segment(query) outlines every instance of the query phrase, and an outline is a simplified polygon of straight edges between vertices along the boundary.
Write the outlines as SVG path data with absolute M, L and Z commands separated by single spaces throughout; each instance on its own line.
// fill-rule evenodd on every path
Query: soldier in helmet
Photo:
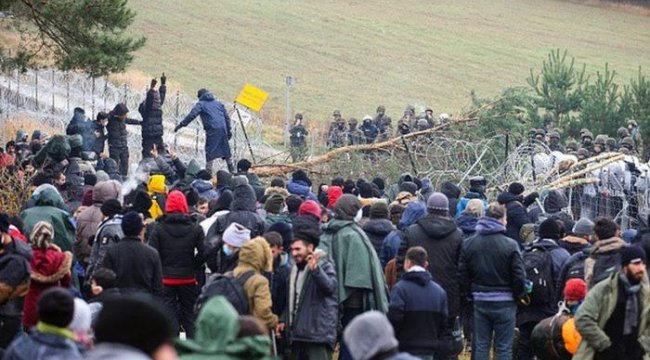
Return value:
M 348 140 L 347 145 L 356 145 L 364 143 L 364 137 L 362 131 L 358 127 L 358 122 L 356 118 L 351 117 L 348 121 Z
M 643 146 L 641 134 L 638 124 L 635 120 L 631 119 L 627 121 L 627 123 L 630 136 L 634 142 L 634 147 L 637 152 L 637 153 L 642 154 L 643 152 Z
M 632 138 L 630 137 L 625 137 L 620 141 L 619 150 L 621 152 L 628 155 L 636 155 L 636 152 L 634 146 L 634 142 Z
M 367 115 L 363 118 L 363 122 L 360 129 L 363 134 L 366 144 L 374 143 L 378 135 L 378 131 L 375 125 L 371 116 Z
M 391 136 L 392 132 L 392 119 L 385 114 L 386 108 L 381 105 L 377 107 L 376 114 L 375 118 L 373 119 L 373 123 L 377 129 L 378 132 L 377 141 L 380 142 L 388 140 Z
M 416 130 L 419 131 L 427 130 L 433 127 L 427 120 L 424 116 L 423 118 L 420 118 L 417 122 L 417 126 Z
M 579 147 L 577 142 L 572 140 L 567 143 L 566 148 L 567 153 L 576 152 L 578 151 Z
M 606 144 L 606 140 L 607 136 L 603 134 L 598 134 L 600 135 L 597 135 L 594 141 L 593 152 L 594 155 L 598 155 L 604 152 L 605 150 Z
M 589 130 L 583 129 L 585 131 L 581 131 L 581 135 L 582 147 L 587 150 L 591 155 L 593 152 L 593 135 Z
M 542 129 L 536 129 L 535 132 L 535 140 L 536 140 L 545 144 L 546 144 L 546 134 L 544 130 Z
M 306 154 L 307 145 L 306 138 L 309 134 L 303 124 L 303 115 L 299 113 L 295 115 L 295 120 L 294 124 L 290 130 L 291 155 L 294 163 L 295 162 L 303 161 Z
M 328 146 L 330 149 L 342 147 L 348 145 L 348 133 L 345 120 L 341 117 L 337 117 L 334 127 L 330 132 L 328 136 Z
M 560 136 L 558 132 L 553 130 L 553 131 L 549 132 L 549 148 L 552 152 L 553 151 L 565 152 L 565 150 L 560 143 Z
M 434 118 L 433 113 L 433 109 L 429 107 L 425 111 L 425 117 L 424 117 L 428 123 L 430 128 L 438 125 L 438 123 L 437 119 Z
M 609 152 L 614 152 L 618 151 L 618 147 L 617 144 L 616 139 L 615 139 L 611 137 L 607 137 L 606 142 L 606 151 Z
M 441 113 L 439 116 L 439 123 L 441 124 L 445 124 L 449 122 L 451 118 L 449 114 L 445 113 Z
M 405 110 L 402 118 L 398 122 L 397 127 L 396 136 L 404 135 L 410 133 L 416 126 L 415 109 L 412 105 L 408 105 Z
M 579 161 L 585 160 L 586 159 L 590 157 L 590 151 L 584 148 L 580 148 L 577 152 L 577 157 Z
M 627 128 L 623 127 L 621 127 L 617 130 L 617 134 L 619 143 L 624 138 L 630 136 L 628 131 Z

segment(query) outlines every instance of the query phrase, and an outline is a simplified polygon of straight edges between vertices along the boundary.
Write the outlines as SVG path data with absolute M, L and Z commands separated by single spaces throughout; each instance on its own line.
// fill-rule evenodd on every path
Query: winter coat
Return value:
M 233 273 L 236 278 L 238 278 L 248 271 L 253 271 L 256 273 L 242 286 L 248 298 L 250 313 L 264 323 L 269 330 L 274 329 L 278 323 L 278 316 L 272 313 L 272 301 L 269 282 L 262 272 L 272 272 L 272 255 L 270 247 L 264 238 L 258 237 L 246 243 L 240 248 L 239 255 L 239 262 Z
M 597 352 L 603 351 L 612 345 L 610 338 L 604 331 L 605 326 L 616 308 L 619 291 L 619 272 L 617 271 L 590 289 L 584 301 L 580 306 L 576 314 L 576 327 L 583 338 L 577 352 L 572 359 L 576 360 L 587 360 L 593 359 Z M 640 301 L 639 310 L 638 342 L 645 351 L 644 360 L 650 359 L 650 325 L 648 313 L 650 312 L 650 291 L 647 277 L 644 276 L 641 282 L 641 289 L 637 296 Z
M 528 222 L 528 215 L 525 208 L 521 203 L 521 198 L 509 192 L 505 192 L 498 195 L 497 202 L 506 206 L 507 214 L 506 236 L 507 236 L 521 244 L 520 231 L 522 226 Z
M 395 228 L 393 224 L 387 219 L 370 219 L 364 224 L 362 228 L 368 237 L 374 248 L 378 256 L 381 254 L 382 248 L 383 243 L 386 238 Z
M 116 244 L 109 248 L 104 259 L 103 266 L 116 272 L 116 282 L 124 293 L 131 293 L 141 291 L 157 296 L 162 295 L 162 268 L 160 258 L 158 252 L 152 247 L 141 242 L 139 238 L 127 236 Z
M 90 137 L 87 142 L 84 138 L 84 151 L 91 151 L 100 154 L 104 152 L 105 144 L 107 137 L 106 130 L 104 126 L 100 122 L 96 121 L 92 121 L 90 125 L 90 133 L 91 137 Z
M 379 255 L 380 259 L 380 264 L 385 271 L 386 266 L 390 260 L 394 259 L 398 252 L 403 237 L 403 233 L 401 230 L 395 229 L 388 234 L 384 240 L 381 251 Z
M 36 331 L 31 334 L 23 334 L 13 342 L 5 352 L 3 360 L 45 360 L 52 359 L 81 360 L 83 359 L 74 341 L 63 336 Z
M 111 113 L 109 113 L 108 120 L 106 127 L 107 132 L 107 136 L 109 148 L 115 148 L 126 149 L 128 145 L 127 139 L 128 133 L 126 126 L 127 124 L 132 125 L 141 125 L 140 121 L 133 119 L 127 118 L 123 120 Z
M 312 193 L 311 188 L 307 183 L 301 180 L 297 180 L 291 179 L 287 184 L 287 189 L 291 195 L 292 194 L 299 196 L 306 200 L 310 200 L 319 201 L 315 194 Z
M 198 315 L 196 322 L 195 339 L 181 340 L 176 343 L 176 347 L 181 360 L 242 360 L 273 359 L 270 354 L 271 342 L 268 334 L 239 338 L 238 333 L 240 329 L 239 322 L 239 315 L 225 297 L 216 296 L 205 303 Z
M 487 199 L 483 193 L 478 192 L 470 190 L 457 202 L 455 213 L 455 217 L 459 217 L 464 211 L 469 201 L 473 199 L 480 199 L 483 203 L 485 209 L 487 209 L 488 205 Z
M 204 263 L 204 234 L 201 227 L 193 221 L 189 215 L 178 213 L 173 213 L 165 215 L 155 223 L 151 232 L 149 239 L 149 245 L 158 251 L 162 267 L 163 281 L 166 285 L 170 279 L 194 279 L 196 271 Z
M 455 221 L 458 227 L 463 233 L 464 237 L 467 238 L 475 234 L 476 230 L 476 225 L 479 219 L 478 217 L 466 214 L 461 214 Z
M 493 219 L 485 217 L 478 221 L 476 235 L 465 240 L 462 246 L 459 268 L 459 281 L 462 295 L 466 296 L 473 292 L 490 293 L 511 293 L 514 300 L 523 297 L 525 293 L 524 285 L 526 278 L 524 263 L 517 242 L 505 236 L 505 227 Z
M 434 193 L 434 189 L 431 183 L 431 179 L 426 178 L 422 180 L 422 185 L 419 191 L 418 197 L 421 202 L 426 203 L 429 197 Z
M 74 251 L 75 257 L 84 264 L 88 264 L 91 249 L 91 245 L 98 228 L 104 217 L 100 209 L 102 204 L 109 199 L 116 199 L 120 196 L 121 190 L 121 184 L 114 180 L 103 182 L 97 183 L 93 188 L 93 205 L 88 207 L 81 213 L 77 219 L 77 227 L 75 236 Z
M 570 235 L 558 241 L 558 245 L 569 252 L 570 255 L 573 255 L 579 252 L 581 252 L 585 249 L 591 247 L 591 245 L 586 238 Z
M 28 209 L 22 212 L 21 217 L 24 223 L 24 229 L 26 234 L 30 233 L 37 222 L 42 221 L 48 222 L 53 226 L 54 234 L 54 244 L 58 246 L 63 251 L 72 251 L 75 234 L 75 229 L 70 216 L 66 211 L 62 210 L 65 206 L 62 198 L 58 191 L 52 187 L 45 187 L 37 196 L 34 207 Z
M 290 131 L 290 141 L 292 147 L 306 147 L 306 137 L 310 134 L 302 124 L 298 124 L 300 125 L 295 125 L 291 127 Z
M 591 247 L 586 247 L 581 251 L 573 253 L 565 262 L 560 272 L 559 278 L 555 288 L 557 294 L 556 298 L 558 301 L 563 299 L 563 290 L 567 282 L 570 278 L 574 278 L 578 274 L 570 274 L 570 272 L 581 269 L 583 275 L 581 279 L 585 280 L 584 279 L 585 262 L 589 255 L 591 251 Z
M 387 290 L 382 270 L 381 265 L 372 245 L 364 232 L 353 221 L 334 219 L 323 226 L 319 249 L 330 255 L 334 262 L 336 269 L 338 288 L 338 302 L 343 305 L 355 293 L 361 292 L 363 308 L 362 310 L 377 310 L 385 313 L 388 311 Z
M 608 276 L 612 270 L 612 264 L 618 269 L 620 264 L 620 249 L 626 245 L 625 241 L 616 237 L 612 238 L 599 240 L 595 242 L 591 248 L 591 252 L 589 258 L 585 260 L 585 280 L 588 286 L 591 287 Z
M 415 355 L 430 355 L 435 354 L 442 358 L 447 351 L 446 343 L 451 340 L 447 314 L 448 306 L 446 293 L 438 284 L 433 281 L 430 274 L 426 271 L 411 271 L 404 274 L 401 279 L 394 287 L 391 292 L 388 318 L 393 326 L 400 350 Z
M 218 199 L 218 194 L 213 185 L 210 181 L 198 179 L 192 182 L 191 185 L 198 193 L 200 197 L 204 197 L 208 200 Z
M 389 201 L 393 201 L 396 198 L 400 191 L 399 190 L 403 182 L 408 181 L 412 182 L 414 178 L 410 173 L 402 173 L 398 179 L 397 183 L 392 185 L 387 189 L 386 196 Z
M 235 222 L 245 227 L 251 231 L 251 238 L 263 235 L 265 228 L 265 221 L 256 213 L 256 199 L 254 191 L 250 185 L 238 185 L 233 192 L 233 200 L 231 204 L 231 211 L 223 216 L 219 217 L 213 225 L 214 229 L 210 228 L 208 238 L 211 232 L 216 235 L 218 239 L 213 239 L 207 238 L 206 240 L 214 244 L 216 240 L 220 241 L 221 236 L 231 223 Z
M 265 195 L 265 190 L 266 190 L 258 176 L 254 173 L 250 172 L 241 172 L 236 174 L 237 175 L 246 177 L 248 181 L 248 184 L 253 188 L 256 195 L 256 199 L 259 200 Z
M 151 360 L 150 356 L 135 348 L 123 344 L 115 343 L 108 343 L 104 342 L 96 345 L 95 347 L 84 354 L 84 360 Z
M 458 267 L 463 235 L 452 220 L 453 219 L 432 215 L 428 215 L 407 228 L 397 256 L 397 265 L 398 277 L 402 275 L 405 255 L 408 249 L 415 246 L 422 246 L 428 252 L 429 271 L 433 280 L 445 290 L 449 306 L 449 318 L 453 319 L 460 314 L 460 297 L 458 275 Z
M 306 271 L 302 289 L 298 289 L 297 306 L 290 315 L 289 333 L 290 341 L 294 341 L 329 345 L 333 350 L 337 340 L 338 312 L 337 289 L 337 277 L 334 265 L 330 259 L 326 258 L 320 260 L 318 267 L 313 272 L 307 267 L 303 270 Z M 289 296 L 294 296 L 295 290 L 295 279 L 297 275 L 297 266 L 293 265 L 289 285 Z
M 142 117 L 142 139 L 155 139 L 163 136 L 164 129 L 163 124 L 163 118 L 162 107 L 165 101 L 166 89 L 166 85 L 160 85 L 159 90 L 153 89 L 148 89 L 145 101 L 140 106 L 139 111 Z
M 30 264 L 32 270 L 29 290 L 25 298 L 24 308 L 23 325 L 28 328 L 35 326 L 38 320 L 37 309 L 37 303 L 42 292 L 50 288 L 59 286 L 67 288 L 70 284 L 71 280 L 72 252 L 63 252 L 54 245 L 46 249 L 32 248 L 33 255 Z
M 27 293 L 29 288 L 31 267 L 30 266 L 32 255 L 31 247 L 25 242 L 18 239 L 12 238 L 11 242 L 5 245 L 3 251 L 0 255 L 0 316 L 19 318 L 22 313 L 23 303 L 22 299 Z
M 95 236 L 89 258 L 88 266 L 86 270 L 85 282 L 89 285 L 96 270 L 101 267 L 106 254 L 109 248 L 121 240 L 124 236 L 121 226 L 122 220 L 122 215 L 116 215 L 103 221 L 99 226 Z
M 382 267 L 386 267 L 387 263 L 397 255 L 400 246 L 403 238 L 403 231 L 420 219 L 427 215 L 427 211 L 425 205 L 419 202 L 411 202 L 406 206 L 399 223 L 398 229 L 393 231 L 386 237 L 382 246 L 382 252 L 380 256 Z
M 214 98 L 213 94 L 207 92 L 203 94 L 187 116 L 178 125 L 182 127 L 186 126 L 198 116 L 200 116 L 204 130 L 206 133 L 205 149 L 206 155 L 206 160 L 209 161 L 219 158 L 231 158 L 231 153 L 228 139 L 232 136 L 230 118 L 223 104 Z
M 289 276 L 291 271 L 292 263 L 289 255 L 284 253 L 277 259 L 274 259 L 273 270 L 272 274 L 266 274 L 270 284 L 272 299 L 272 309 L 273 313 L 279 316 L 282 314 L 286 307 L 289 282 Z
M 84 149 L 86 148 L 86 144 L 92 140 L 93 135 L 92 122 L 87 119 L 83 110 L 79 108 L 76 108 L 72 118 L 68 124 L 66 128 L 66 135 L 70 136 L 75 135 L 81 135 L 83 140 Z
M 456 212 L 457 205 L 460 197 L 461 191 L 459 187 L 454 184 L 450 182 L 444 182 L 441 186 L 441 192 L 448 198 L 449 204 L 449 213 L 451 217 L 457 217 L 456 215 L 460 216 Z

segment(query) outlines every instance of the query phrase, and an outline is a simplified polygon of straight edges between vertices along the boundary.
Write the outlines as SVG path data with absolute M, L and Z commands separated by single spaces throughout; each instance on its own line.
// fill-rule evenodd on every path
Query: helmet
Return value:
M 560 136 L 558 132 L 557 131 L 553 131 L 549 132 L 549 138 L 554 138 L 559 140 L 560 138 Z
M 365 115 L 363 118 L 363 122 L 370 121 L 372 121 L 373 118 L 369 115 Z
M 623 127 L 621 127 L 617 130 L 617 134 L 619 138 L 623 138 L 629 136 L 629 132 L 628 132 L 627 128 Z
M 635 127 L 639 126 L 638 125 L 638 124 L 635 119 L 631 119 L 627 121 L 627 125 L 629 126 L 631 125 Z
M 352 124 L 356 125 L 358 121 L 357 120 L 356 118 L 350 117 L 348 120 L 348 124 L 352 125 Z
M 616 145 L 616 140 L 614 138 L 608 137 L 606 140 L 606 145 L 611 147 L 615 147 Z
M 597 145 L 605 145 L 606 143 L 607 136 L 603 134 L 598 134 L 600 135 L 597 135 L 594 141 L 594 144 Z
M 433 109 L 431 107 L 427 107 L 425 111 L 426 112 L 424 113 L 429 112 L 433 113 Z
M 385 112 L 386 110 L 385 106 L 381 105 L 377 107 L 376 111 L 377 113 L 381 112 Z
M 546 134 L 544 130 L 542 129 L 536 129 L 535 131 L 535 135 L 538 136 L 545 136 Z
M 593 135 L 590 131 L 585 129 L 585 131 L 583 132 L 581 132 L 581 137 L 584 141 L 585 138 L 593 139 Z
M 341 116 L 341 114 L 340 110 L 334 110 L 333 112 L 333 116 Z
M 588 150 L 584 148 L 580 148 L 577 152 L 577 154 L 579 157 L 581 156 L 585 158 L 587 158 L 591 155 L 590 154 Z
M 566 147 L 567 151 L 571 150 L 576 151 L 578 150 L 578 145 L 576 141 L 571 141 L 567 143 Z
M 411 105 L 407 105 L 406 110 L 405 108 L 405 113 L 407 112 L 411 114 L 411 115 L 415 115 L 415 107 Z
M 635 147 L 634 146 L 634 140 L 630 137 L 625 137 L 620 141 L 620 145 L 623 146 Z

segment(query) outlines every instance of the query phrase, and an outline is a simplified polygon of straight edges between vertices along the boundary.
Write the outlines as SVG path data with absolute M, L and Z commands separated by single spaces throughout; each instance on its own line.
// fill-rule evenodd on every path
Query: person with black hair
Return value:
M 287 190 L 292 194 L 297 195 L 306 200 L 313 200 L 318 201 L 318 199 L 311 189 L 312 183 L 307 174 L 304 170 L 298 169 L 292 173 L 292 178 L 287 184 Z
M 126 177 L 128 175 L 129 159 L 129 150 L 127 140 L 128 133 L 126 127 L 127 124 L 132 125 L 141 125 L 141 121 L 129 118 L 128 119 L 129 108 L 123 103 L 118 103 L 108 115 L 108 121 L 106 126 L 109 149 L 109 156 L 116 161 L 119 167 L 121 175 Z
M 89 301 L 89 304 L 94 303 L 102 303 L 110 298 L 119 297 L 121 293 L 118 287 L 116 274 L 112 270 L 105 268 L 99 268 L 94 273 L 91 280 L 91 290 L 92 296 Z
M 107 137 L 106 131 L 106 127 L 108 123 L 108 114 L 102 111 L 96 114 L 96 118 L 90 125 L 91 131 L 89 139 L 84 138 L 84 151 L 90 151 L 95 153 L 98 160 L 104 153 L 105 148 L 105 144 Z
M 158 150 L 162 151 L 165 147 L 163 140 L 163 131 L 164 133 L 162 107 L 164 104 L 166 92 L 166 77 L 164 72 L 160 79 L 161 85 L 156 90 L 157 80 L 152 78 L 149 90 L 147 92 L 145 100 L 140 104 L 138 110 L 142 118 L 142 158 L 151 157 L 151 150 L 156 146 Z
M 242 159 L 237 162 L 237 173 L 234 175 L 244 176 L 248 179 L 248 183 L 252 186 L 255 191 L 257 200 L 260 200 L 265 192 L 265 188 L 259 178 L 256 174 L 249 171 L 252 165 L 252 163 L 247 159 Z
M 618 225 L 611 219 L 605 217 L 595 218 L 593 230 L 596 240 L 592 247 L 590 255 L 585 261 L 585 280 L 589 288 L 593 287 L 597 283 L 605 279 L 615 270 L 619 268 L 620 251 L 626 244 L 624 240 L 620 238 L 620 231 Z
M 38 315 L 39 321 L 32 334 L 25 334 L 15 340 L 5 353 L 3 359 L 8 360 L 58 359 L 83 359 L 74 341 L 74 335 L 67 328 L 72 321 L 74 312 L 74 297 L 64 288 L 55 287 L 44 292 L 38 302 Z

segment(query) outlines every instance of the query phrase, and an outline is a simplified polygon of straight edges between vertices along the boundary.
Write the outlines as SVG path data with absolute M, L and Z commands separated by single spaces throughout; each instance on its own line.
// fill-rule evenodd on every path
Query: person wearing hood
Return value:
M 151 360 L 177 359 L 177 354 L 174 348 L 174 335 L 172 325 L 164 310 L 155 299 L 145 295 L 114 297 L 103 302 L 102 309 L 94 323 L 95 340 L 96 346 L 85 354 L 85 360 Z
M 127 124 L 132 125 L 142 125 L 139 120 L 128 118 L 129 110 L 125 103 L 118 103 L 108 115 L 108 122 L 106 126 L 109 149 L 109 156 L 118 163 L 121 175 L 125 177 L 128 175 L 129 159 L 129 151 L 127 139 L 128 133 L 126 127 Z
M 196 175 L 197 179 L 191 182 L 191 186 L 198 192 L 199 196 L 206 198 L 208 201 L 219 198 L 219 193 L 215 190 L 213 185 L 211 181 L 212 177 L 208 170 L 201 170 Z
M 85 115 L 85 110 L 77 106 L 73 111 L 73 116 L 66 128 L 66 135 L 70 136 L 77 135 L 81 135 L 85 142 L 91 138 L 92 130 L 91 123 Z
M 156 174 L 156 175 L 151 175 L 147 184 L 147 191 L 152 200 L 152 204 L 149 210 L 149 215 L 150 213 L 152 219 L 156 220 L 161 217 L 164 213 L 167 190 L 165 175 Z
M 590 288 L 599 282 L 605 279 L 611 274 L 613 270 L 618 268 L 618 264 L 620 259 L 620 252 L 623 247 L 627 245 L 624 240 L 620 238 L 620 231 L 617 224 L 613 220 L 602 217 L 596 219 L 594 223 L 594 235 L 596 240 L 591 248 L 590 256 L 585 261 L 585 280 Z
M 104 152 L 106 139 L 107 139 L 106 128 L 108 121 L 108 113 L 101 111 L 96 115 L 96 119 L 92 121 L 89 125 L 90 129 L 89 134 L 90 137 L 88 139 L 84 138 L 84 151 L 91 152 L 95 153 L 96 158 L 99 159 Z
M 229 213 L 219 217 L 210 228 L 206 236 L 206 240 L 210 245 L 210 247 L 217 245 L 221 242 L 220 239 L 230 224 L 237 223 L 250 230 L 250 237 L 253 238 L 262 235 L 265 231 L 265 222 L 256 211 L 256 198 L 253 188 L 247 184 L 242 184 L 234 188 L 233 193 L 233 198 Z
M 242 329 L 239 320 L 239 314 L 226 298 L 219 296 L 215 296 L 206 302 L 199 312 L 196 322 L 196 334 L 193 339 L 181 340 L 177 341 L 176 346 L 181 360 L 269 360 L 273 358 L 270 353 L 271 345 L 270 337 L 266 335 L 259 335 L 243 337 L 238 336 Z
M 292 194 L 297 195 L 307 200 L 311 200 L 318 201 L 318 199 L 314 193 L 311 190 L 312 183 L 307 174 L 304 170 L 299 169 L 293 172 L 291 180 L 287 184 L 287 190 Z
M 431 183 L 431 180 L 427 178 L 423 178 L 421 182 L 421 186 L 418 192 L 418 197 L 420 201 L 425 202 L 435 191 Z
M 371 242 L 363 231 L 356 223 L 361 216 L 361 204 L 356 196 L 349 194 L 344 194 L 337 202 L 334 209 L 334 218 L 322 227 L 322 232 L 319 248 L 331 256 L 335 264 L 338 284 L 338 299 L 340 306 L 341 325 L 345 328 L 357 315 L 369 310 L 378 310 L 384 313 L 388 312 L 387 290 L 380 262 Z M 346 346 L 342 346 L 339 359 L 344 360 L 353 359 Z
M 71 282 L 72 253 L 68 251 L 62 252 L 57 246 L 52 243 L 53 235 L 53 230 L 52 225 L 44 221 L 42 221 L 36 224 L 30 235 L 30 243 L 32 247 L 32 259 L 30 263 L 31 269 L 31 280 L 28 293 L 25 298 L 25 303 L 23 309 L 23 326 L 28 329 L 36 325 L 38 320 L 37 313 L 37 302 L 42 292 L 52 287 L 69 287 Z
M 407 182 L 413 182 L 414 178 L 414 176 L 409 173 L 402 173 L 398 179 L 397 183 L 394 184 L 390 186 L 386 193 L 386 197 L 387 197 L 389 201 L 394 201 L 401 190 L 402 183 Z
M 104 182 L 100 182 L 93 187 L 92 197 L 93 205 L 87 208 L 81 213 L 77 219 L 77 227 L 75 235 L 74 252 L 76 259 L 81 262 L 84 266 L 88 265 L 91 248 L 91 244 L 94 237 L 100 224 L 103 220 L 104 216 L 101 211 L 101 207 L 104 202 L 113 199 L 118 199 L 121 193 L 121 184 L 114 180 Z
M 527 211 L 522 204 L 523 198 L 524 187 L 521 183 L 513 182 L 508 186 L 508 191 L 499 194 L 497 201 L 501 204 L 505 205 L 507 210 L 507 221 L 506 230 L 507 228 L 506 236 L 511 238 L 522 244 L 522 240 L 520 238 L 520 230 L 523 225 L 529 222 Z
M 207 215 L 207 218 L 200 223 L 206 237 L 210 228 L 216 221 L 220 217 L 230 212 L 230 208 L 233 198 L 232 192 L 230 190 L 226 190 L 215 200 L 211 200 L 209 203 L 209 211 Z
M 266 240 L 261 237 L 257 237 L 243 244 L 239 251 L 239 258 L 238 263 L 233 272 L 234 277 L 238 278 L 250 271 L 255 272 L 243 285 L 243 289 L 247 297 L 249 304 L 250 313 L 264 323 L 268 330 L 276 329 L 278 322 L 278 316 L 272 313 L 272 300 L 270 291 L 269 280 L 262 274 L 271 272 L 273 259 L 270 247 Z
M 459 264 L 459 281 L 462 297 L 472 296 L 474 304 L 474 330 L 472 338 L 472 356 L 477 359 L 488 359 L 494 341 L 496 359 L 511 359 L 515 334 L 517 300 L 524 297 L 526 276 L 524 264 L 517 242 L 505 236 L 506 210 L 504 206 L 493 202 L 488 208 L 485 216 L 479 219 L 476 228 L 476 234 L 463 242 Z
M 383 242 L 380 257 L 382 268 L 386 268 L 387 264 L 396 256 L 403 238 L 403 234 L 406 229 L 417 221 L 426 216 L 427 214 L 426 206 L 420 202 L 412 202 L 407 204 L 397 225 L 397 229 L 392 230 L 386 237 Z
M 470 188 L 462 198 L 460 198 L 457 204 L 455 214 L 456 218 L 461 215 L 470 199 L 481 199 L 486 209 L 488 206 L 487 198 L 485 194 L 486 188 L 486 181 L 484 177 L 480 176 L 474 176 L 469 179 Z
M 180 334 L 181 325 L 189 338 L 194 336 L 194 305 L 199 294 L 198 282 L 195 275 L 196 271 L 204 262 L 204 234 L 202 228 L 194 222 L 190 215 L 186 199 L 182 192 L 174 189 L 167 198 L 165 213 L 153 226 L 149 239 L 149 245 L 158 251 L 162 267 L 163 293 L 163 301 L 167 305 L 176 333 Z
M 399 352 L 399 343 L 395 336 L 394 330 L 390 322 L 384 314 L 378 311 L 369 311 L 356 317 L 344 331 L 342 344 L 345 344 L 350 349 L 351 359 L 358 360 L 415 360 L 420 359 L 407 353 Z
M 476 226 L 479 219 L 484 216 L 484 212 L 483 203 L 480 199 L 471 199 L 468 203 L 463 213 L 456 219 L 456 223 L 459 229 L 463 232 L 464 238 L 467 238 L 475 234 L 476 230 Z
M 72 251 L 75 235 L 75 229 L 70 216 L 68 212 L 64 210 L 65 208 L 62 197 L 54 187 L 46 184 L 36 189 L 33 196 L 35 199 L 35 206 L 25 210 L 21 214 L 21 218 L 24 224 L 24 229 L 25 233 L 31 233 L 38 222 L 43 221 L 50 223 L 52 225 L 54 233 L 54 244 L 59 247 L 62 251 Z
M 451 343 L 451 330 L 448 319 L 447 295 L 443 288 L 433 280 L 427 269 L 429 267 L 427 250 L 419 246 L 414 246 L 407 251 L 404 264 L 405 273 L 391 291 L 389 312 L 388 317 L 395 331 L 400 350 L 425 358 L 446 359 L 449 350 L 446 344 Z
M 86 288 L 87 290 L 95 272 L 100 268 L 107 251 L 111 247 L 125 236 L 121 228 L 123 208 L 120 202 L 115 199 L 109 199 L 102 204 L 100 209 L 103 219 L 97 229 L 88 260 L 88 264 L 84 275 Z
M 362 227 L 363 231 L 365 232 L 372 244 L 378 256 L 381 254 L 382 246 L 386 238 L 395 228 L 388 218 L 389 214 L 388 209 L 388 205 L 384 200 L 373 203 L 370 207 L 369 218 Z
M 436 192 L 427 200 L 427 207 L 428 215 L 417 221 L 405 230 L 403 239 L 396 260 L 398 279 L 402 275 L 404 268 L 404 259 L 407 249 L 416 246 L 422 247 L 428 252 L 429 272 L 436 283 L 440 284 L 447 294 L 449 309 L 449 320 L 454 321 L 460 314 L 460 298 L 458 276 L 458 264 L 463 235 L 454 222 L 448 215 L 448 200 L 444 194 Z
M 213 94 L 206 89 L 199 89 L 197 95 L 199 100 L 194 106 L 188 115 L 175 127 L 174 132 L 175 132 L 188 125 L 199 115 L 206 135 L 205 147 L 206 161 L 206 169 L 212 173 L 214 165 L 214 160 L 218 158 L 225 160 L 229 172 L 234 173 L 235 169 L 232 162 L 229 141 L 232 137 L 231 122 L 229 115 L 224 106 L 220 101 L 216 100 Z
M 160 79 L 161 86 L 156 90 L 157 80 L 152 78 L 149 90 L 147 92 L 145 100 L 140 104 L 138 110 L 143 120 L 141 124 L 142 128 L 142 158 L 151 157 L 151 151 L 155 145 L 159 149 L 164 149 L 163 136 L 164 131 L 163 120 L 163 115 L 162 108 L 164 104 L 166 96 L 166 76 L 163 74 Z
M 206 255 L 206 263 L 212 273 L 223 274 L 233 270 L 237 266 L 240 248 L 251 239 L 251 231 L 240 224 L 233 222 L 228 227 L 220 238 L 214 243 L 209 243 L 206 241 Z
M 1 247 L 0 254 L 0 304 L 0 349 L 6 349 L 13 340 L 21 331 L 23 303 L 24 297 L 28 293 L 30 278 L 30 263 L 32 256 L 31 248 L 26 241 L 16 238 L 10 235 L 11 231 L 10 218 L 6 213 L 0 213 L 0 243 Z
M 574 221 L 570 214 L 563 211 L 563 209 L 568 207 L 568 201 L 564 195 L 559 190 L 552 190 L 545 194 L 543 203 L 544 211 L 544 216 L 540 208 L 536 208 L 529 210 L 529 215 L 531 222 L 538 224 L 544 219 L 553 219 L 560 220 L 564 225 L 564 229 L 572 229 L 574 225 Z

